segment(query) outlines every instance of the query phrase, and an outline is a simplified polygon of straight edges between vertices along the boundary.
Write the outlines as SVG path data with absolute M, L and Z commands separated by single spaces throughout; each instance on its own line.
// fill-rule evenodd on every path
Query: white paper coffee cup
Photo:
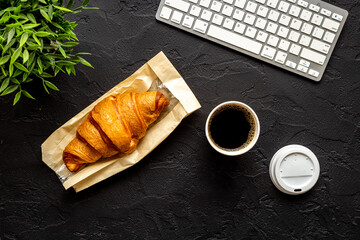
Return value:
M 241 102 L 235 101 L 229 101 L 220 104 L 213 109 L 210 113 L 207 119 L 205 127 L 205 131 L 207 139 L 210 145 L 217 151 L 222 154 L 229 156 L 237 156 L 245 153 L 252 149 L 256 143 L 259 137 L 260 131 L 260 123 L 258 118 L 254 110 L 247 105 Z M 229 107 L 238 109 L 244 113 L 251 127 L 247 140 L 244 144 L 236 148 L 225 148 L 216 143 L 212 137 L 211 134 L 210 128 L 212 120 L 217 114 L 221 114 L 221 112 Z

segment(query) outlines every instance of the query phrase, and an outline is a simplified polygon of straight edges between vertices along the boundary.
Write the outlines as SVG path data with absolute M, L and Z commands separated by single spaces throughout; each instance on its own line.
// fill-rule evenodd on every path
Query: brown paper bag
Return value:
M 42 152 L 42 160 L 55 172 L 66 189 L 73 187 L 77 193 L 115 174 L 124 170 L 140 161 L 166 138 L 179 124 L 188 115 L 201 107 L 198 101 L 183 79 L 174 67 L 162 52 L 160 52 L 128 78 L 117 85 L 75 116 L 54 132 L 41 146 Z M 88 114 L 98 102 L 111 95 L 120 94 L 127 92 L 145 92 L 150 90 L 155 90 L 160 91 L 170 100 L 170 105 L 162 112 L 157 120 L 148 129 L 144 138 L 140 140 L 138 147 L 133 153 L 126 155 L 119 155 L 101 160 L 95 163 L 89 164 L 75 173 L 71 173 L 64 164 L 62 158 L 63 150 L 71 140 L 75 137 L 77 128 L 86 118 Z

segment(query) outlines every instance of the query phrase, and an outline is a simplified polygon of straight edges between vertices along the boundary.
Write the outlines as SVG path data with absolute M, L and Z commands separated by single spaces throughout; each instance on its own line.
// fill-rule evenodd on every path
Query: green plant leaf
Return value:
M 37 59 L 37 63 L 39 67 L 39 74 L 42 74 L 43 70 L 43 65 L 41 60 L 39 56 Z
M 22 71 L 18 69 L 17 69 L 13 75 L 12 77 L 15 78 L 21 74 L 22 73 L 24 72 Z
M 38 37 L 46 37 L 53 34 L 51 34 L 51 33 L 43 31 L 38 31 L 40 32 L 36 32 L 35 35 Z
M 65 31 L 63 27 L 58 24 L 54 22 L 51 23 L 51 24 L 56 27 L 64 31 Z
M 76 42 L 66 42 L 62 44 L 62 47 L 74 47 L 78 45 L 80 43 Z
M 8 87 L 2 92 L 2 94 L 0 96 L 3 96 L 11 93 L 15 91 L 19 86 L 17 85 L 12 85 Z
M 67 5 L 66 8 L 71 9 L 73 7 L 74 1 L 75 0 L 69 0 Z M 1 16 L 1 15 L 0 14 L 0 16 Z
M 24 32 L 21 36 L 20 43 L 20 47 L 22 47 L 26 42 L 28 38 L 29 37 L 28 32 Z
M 0 58 L 0 65 L 2 65 L 6 63 L 10 58 L 10 55 L 6 55 L 6 56 Z
M 1 65 L 0 68 L 2 72 L 5 77 L 7 76 L 7 73 Z
M 11 57 L 10 65 L 11 65 L 17 60 L 21 53 L 22 49 L 20 46 L 18 49 L 16 49 Z
M 14 98 L 13 105 L 14 106 L 19 100 L 21 96 L 21 91 L 19 91 L 15 96 Z
M 73 11 L 67 8 L 62 7 L 58 6 L 55 5 L 54 7 L 60 10 L 68 12 L 73 12 Z
M 61 46 L 59 46 L 59 50 L 61 54 L 62 54 L 64 58 L 67 58 L 67 56 L 64 50 Z
M 14 84 L 20 85 L 20 83 L 16 78 L 12 77 L 11 79 L 10 77 L 11 82 L 16 83 Z
M 37 23 L 36 19 L 32 13 L 27 13 L 27 16 L 30 21 L 34 24 L 38 24 Z
M 36 36 L 35 33 L 34 33 L 32 37 L 33 37 L 33 38 L 40 47 L 41 45 L 41 44 L 39 40 Z
M 84 59 L 80 57 L 77 57 L 83 65 L 93 68 L 94 68 L 89 62 Z
M 13 74 L 14 68 L 13 64 L 10 64 L 9 69 L 9 76 L 11 77 Z
M 48 14 L 51 20 L 53 19 L 53 6 L 50 4 L 48 8 Z
M 90 0 L 84 0 L 84 3 L 83 1 L 82 6 L 87 6 L 87 4 L 88 4 Z
M 11 29 L 8 33 L 7 43 L 8 45 L 11 41 L 15 33 L 15 28 L 14 27 L 12 28 Z
M 74 55 L 91 55 L 91 53 L 81 52 L 79 52 Z
M 40 12 L 43 17 L 48 21 L 51 22 L 51 20 L 48 14 L 44 9 L 40 9 Z
M 14 11 L 14 14 L 17 15 L 20 13 L 21 9 L 21 4 L 19 4 Z
M 23 25 L 23 29 L 27 30 L 25 29 L 31 29 L 41 25 L 42 24 L 35 24 L 31 23 L 33 24 L 27 24 Z
M 46 80 L 44 80 L 46 86 L 54 90 L 59 91 L 59 89 L 52 83 Z
M 6 89 L 9 84 L 10 80 L 9 76 L 8 78 L 5 79 L 2 83 L 0 89 L 0 93 L 5 89 Z
M 45 0 L 37 0 L 40 2 L 44 4 L 47 4 Z
M 24 64 L 28 61 L 29 57 L 29 53 L 27 49 L 24 49 L 23 54 L 22 58 L 23 56 L 23 64 Z
M 14 66 L 20 70 L 24 71 L 25 72 L 29 72 L 28 69 L 21 64 L 17 62 L 16 63 L 15 61 Z
M 25 82 L 28 77 L 29 74 L 25 72 L 24 74 L 23 72 L 23 77 L 22 82 Z
M 21 91 L 23 95 L 33 100 L 35 100 L 35 99 L 31 94 L 24 90 Z

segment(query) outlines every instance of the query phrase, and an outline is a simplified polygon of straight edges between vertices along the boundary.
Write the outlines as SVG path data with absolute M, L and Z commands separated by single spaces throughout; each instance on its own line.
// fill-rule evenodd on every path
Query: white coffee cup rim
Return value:
M 249 151 L 256 143 L 259 137 L 260 133 L 260 123 L 258 118 L 254 110 L 246 104 L 242 102 L 236 101 L 228 101 L 222 103 L 218 105 L 212 110 L 208 116 L 205 127 L 205 133 L 208 141 L 211 146 L 218 152 L 224 155 L 231 156 L 236 156 L 241 155 Z M 252 142 L 244 148 L 234 151 L 227 151 L 217 146 L 213 141 L 210 136 L 209 129 L 209 122 L 214 113 L 220 108 L 225 105 L 233 105 L 239 105 L 245 108 L 251 113 L 254 118 L 255 122 L 256 120 L 255 127 L 256 127 L 254 136 Z

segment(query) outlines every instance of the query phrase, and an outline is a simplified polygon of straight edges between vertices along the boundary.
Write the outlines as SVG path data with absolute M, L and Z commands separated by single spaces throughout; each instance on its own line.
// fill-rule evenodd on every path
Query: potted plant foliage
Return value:
M 17 103 L 22 95 L 34 99 L 30 93 L 24 89 L 24 85 L 33 81 L 41 81 L 44 89 L 48 94 L 50 89 L 58 91 L 58 88 L 48 79 L 56 76 L 60 71 L 68 74 L 75 73 L 75 65 L 81 63 L 87 66 L 92 67 L 90 63 L 80 56 L 80 55 L 89 53 L 72 53 L 75 46 L 78 45 L 78 40 L 73 30 L 78 25 L 65 19 L 65 15 L 77 13 L 84 9 L 98 9 L 87 7 L 89 0 L 81 1 L 82 5 L 78 7 L 74 7 L 74 0 L 62 1 L 64 0 L 0 0 L 0 96 L 14 94 L 14 98 L 13 105 Z

